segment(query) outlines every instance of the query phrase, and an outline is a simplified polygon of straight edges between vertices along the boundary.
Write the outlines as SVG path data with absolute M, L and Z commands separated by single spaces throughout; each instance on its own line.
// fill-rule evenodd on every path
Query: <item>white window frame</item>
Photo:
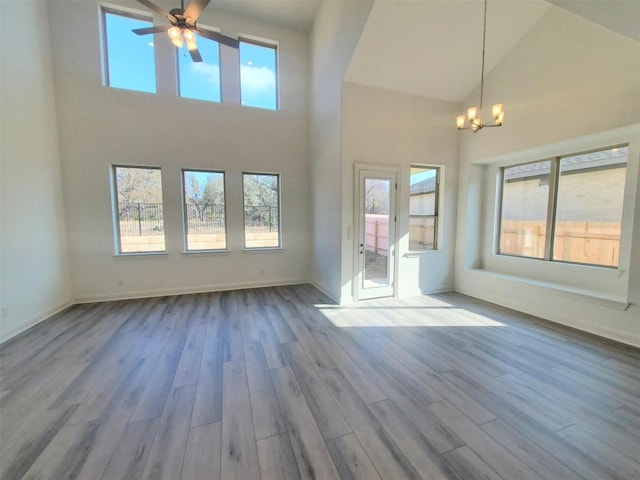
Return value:
M 431 169 L 436 171 L 436 183 L 435 198 L 434 215 L 412 215 L 410 212 L 410 202 L 411 196 L 410 189 L 410 183 L 408 188 L 409 194 L 409 202 L 408 217 L 409 223 L 408 228 L 410 229 L 410 222 L 412 217 L 419 218 L 434 218 L 434 246 L 430 249 L 410 249 L 410 238 L 408 238 L 409 242 L 409 248 L 408 253 L 412 255 L 417 254 L 439 251 L 441 248 L 441 213 L 440 215 L 443 197 L 442 189 L 444 173 L 444 165 L 422 164 L 414 164 L 410 164 L 409 179 L 411 178 L 411 169 L 416 168 Z
M 98 3 L 99 17 L 99 32 L 101 52 L 102 57 L 101 60 L 102 80 L 103 86 L 111 88 L 120 88 L 110 86 L 109 71 L 109 57 L 107 37 L 106 14 L 108 13 L 122 16 L 142 21 L 150 22 L 150 27 L 154 25 L 152 14 L 142 11 L 118 5 L 114 5 L 105 3 Z M 139 93 L 158 94 L 157 81 L 157 65 L 154 57 L 154 75 L 156 82 L 156 92 L 149 92 L 132 89 L 129 91 L 135 91 Z M 155 46 L 154 48 L 154 56 L 155 54 Z
M 198 168 L 181 168 L 182 196 L 183 228 L 183 235 L 184 253 L 192 254 L 196 253 L 211 253 L 228 252 L 229 250 L 228 237 L 228 219 L 227 214 L 228 210 L 227 205 L 227 176 L 225 171 L 221 170 L 214 170 Z M 225 242 L 225 248 L 219 249 L 189 249 L 188 244 L 188 217 L 186 197 L 185 178 L 185 173 L 188 172 L 214 173 L 223 175 L 224 207 L 224 220 Z
M 279 46 L 278 42 L 253 36 L 251 35 L 243 34 L 238 37 L 239 43 L 245 43 L 263 47 L 273 49 L 275 53 L 275 79 L 276 83 L 275 88 L 275 109 L 270 111 L 280 111 L 280 91 L 279 52 Z M 242 78 L 239 69 L 238 86 L 238 90 L 240 97 L 240 105 L 249 108 L 256 108 L 269 111 L 271 109 L 266 109 L 249 105 L 244 105 L 242 102 Z M 241 69 L 240 52 L 240 44 L 237 51 L 238 59 L 238 68 Z
M 283 249 L 282 208 L 282 176 L 280 173 L 268 172 L 246 171 L 242 171 L 242 201 L 243 209 L 242 207 L 243 223 L 243 251 L 258 251 L 281 250 Z M 278 183 L 278 246 L 260 247 L 246 247 L 246 223 L 245 194 L 244 189 L 245 191 L 244 179 L 245 175 L 255 175 L 276 176 Z
M 118 164 L 110 164 L 110 183 L 112 210 L 112 219 L 114 236 L 115 256 L 159 255 L 163 255 L 167 254 L 167 239 L 166 230 L 164 227 L 165 223 L 164 200 L 164 189 L 162 185 L 162 168 L 158 166 Z M 164 250 L 124 252 L 122 250 L 121 234 L 118 195 L 118 190 L 116 168 L 132 168 L 151 170 L 159 170 L 161 175 L 161 194 L 163 199 L 162 203 L 163 223 Z

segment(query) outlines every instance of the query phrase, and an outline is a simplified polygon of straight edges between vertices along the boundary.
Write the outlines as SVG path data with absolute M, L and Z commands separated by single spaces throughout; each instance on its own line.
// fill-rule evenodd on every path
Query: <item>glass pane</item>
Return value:
M 137 35 L 132 32 L 132 29 L 154 26 L 151 22 L 109 12 L 105 12 L 106 50 L 109 86 L 152 93 L 156 93 L 155 59 L 154 46 L 154 35 Z
M 390 227 L 390 179 L 365 178 L 365 204 L 364 253 L 365 259 L 363 288 L 369 288 L 389 285 L 389 249 Z
M 558 187 L 555 230 L 553 260 L 608 266 L 618 266 L 622 215 L 628 147 L 623 147 L 562 158 L 560 162 L 560 173 Z
M 276 48 L 263 46 L 245 42 L 240 42 L 239 52 L 240 60 L 241 92 L 241 105 L 276 110 L 277 104 Z
M 120 241 L 120 253 L 165 251 L 165 245 L 161 177 L 161 170 L 154 168 L 115 167 L 115 173 Z
M 268 248 L 280 246 L 279 197 L 279 176 L 274 174 L 243 174 L 245 241 L 245 248 Z
M 184 171 L 185 213 L 187 250 L 191 251 L 198 250 L 217 250 L 226 248 L 225 200 L 224 179 L 224 173 L 220 172 L 194 171 Z
M 437 201 L 437 180 L 438 169 L 434 168 L 420 167 L 411 167 L 410 182 L 410 215 L 437 215 L 436 207 Z
M 436 228 L 436 218 L 432 217 L 410 217 L 409 248 L 411 250 L 431 250 L 435 248 Z
M 500 244 L 500 254 L 540 258 L 544 258 L 549 186 L 550 160 L 505 168 L 502 189 L 502 202 Z
M 409 236 L 409 250 L 432 250 L 436 248 L 435 237 L 436 239 L 436 227 L 438 211 L 439 181 L 438 177 L 440 169 L 427 167 L 412 166 L 410 176 L 410 190 L 409 221 L 410 225 Z M 423 218 L 413 216 L 429 216 L 429 218 L 421 217 Z
M 208 101 L 221 102 L 220 74 L 219 43 L 200 36 L 199 35 L 197 45 L 204 62 L 193 62 L 185 46 L 178 50 L 179 80 L 179 93 L 181 97 Z

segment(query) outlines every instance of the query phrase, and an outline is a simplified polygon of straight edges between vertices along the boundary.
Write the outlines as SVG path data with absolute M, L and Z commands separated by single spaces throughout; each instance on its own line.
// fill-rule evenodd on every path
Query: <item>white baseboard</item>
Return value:
M 281 286 L 290 285 L 312 283 L 306 278 L 302 279 L 292 279 L 273 281 L 251 282 L 243 282 L 223 284 L 218 284 L 175 288 L 155 290 L 142 290 L 130 292 L 116 292 L 79 297 L 75 298 L 73 303 L 77 304 L 143 298 L 155 297 L 162 296 L 202 293 L 243 289 Z
M 332 300 L 337 304 L 339 304 L 339 303 L 326 289 L 321 286 L 316 282 L 312 280 L 308 280 L 308 281 L 304 283 L 309 283 L 312 285 L 321 292 Z
M 17 328 L 4 333 L 0 337 L 0 345 L 4 344 L 4 343 L 23 332 L 44 321 L 62 311 L 68 308 L 74 304 L 73 300 L 69 298 L 52 307 L 45 310 L 39 314 L 34 316 L 29 320 L 25 322 Z

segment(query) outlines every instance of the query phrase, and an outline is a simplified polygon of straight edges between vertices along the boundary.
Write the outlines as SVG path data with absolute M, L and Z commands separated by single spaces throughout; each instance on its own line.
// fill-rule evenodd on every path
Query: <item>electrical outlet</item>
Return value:
M 123 281 L 122 279 L 118 279 L 117 281 L 117 285 L 120 286 L 122 286 L 124 282 Z
M 9 312 L 7 307 L 3 307 L 1 312 L 2 316 L 2 318 L 7 318 L 9 316 Z

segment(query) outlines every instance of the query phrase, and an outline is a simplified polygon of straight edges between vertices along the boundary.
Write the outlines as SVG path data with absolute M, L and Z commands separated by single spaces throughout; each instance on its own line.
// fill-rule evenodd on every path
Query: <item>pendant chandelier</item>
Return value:
M 484 7 L 483 39 L 482 50 L 481 86 L 480 95 L 480 104 L 479 109 L 475 106 L 468 108 L 466 118 L 464 114 L 457 117 L 457 129 L 462 130 L 471 129 L 474 133 L 485 127 L 497 127 L 502 126 L 504 115 L 503 104 L 494 104 L 492 107 L 492 114 L 493 120 L 489 123 L 483 123 L 480 116 L 482 112 L 483 105 L 484 83 L 485 54 L 486 42 L 487 5 L 487 0 L 484 0 Z

